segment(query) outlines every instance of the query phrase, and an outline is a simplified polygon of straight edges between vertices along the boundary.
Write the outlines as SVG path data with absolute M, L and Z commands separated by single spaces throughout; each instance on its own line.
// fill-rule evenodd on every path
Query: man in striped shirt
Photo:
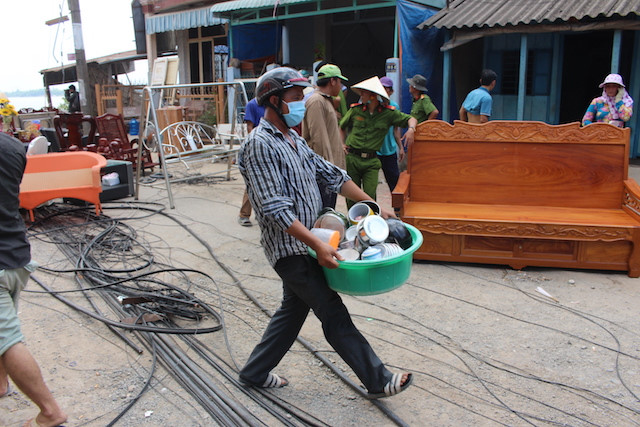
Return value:
M 294 342 L 311 308 L 321 322 L 326 339 L 352 369 L 368 390 L 368 397 L 375 398 L 394 395 L 408 387 L 412 379 L 411 374 L 392 374 L 383 364 L 354 324 L 339 295 L 327 286 L 321 267 L 337 268 L 340 257 L 335 249 L 310 232 L 322 204 L 318 185 L 319 181 L 342 195 L 356 201 L 369 199 L 368 195 L 353 183 L 345 171 L 340 169 L 313 152 L 298 134 L 290 129 L 301 121 L 304 115 L 303 88 L 310 84 L 296 71 L 285 66 L 265 73 L 257 83 L 257 101 L 266 108 L 263 119 L 241 148 L 238 163 L 262 232 L 261 241 L 269 261 L 283 281 L 283 300 L 266 329 L 259 344 L 255 348 L 240 373 L 240 380 L 245 384 L 260 387 L 281 387 L 288 384 L 287 380 L 270 371 L 275 368 Z M 316 251 L 317 261 L 307 254 L 307 245 Z M 383 209 L 383 216 L 394 216 L 392 211 Z

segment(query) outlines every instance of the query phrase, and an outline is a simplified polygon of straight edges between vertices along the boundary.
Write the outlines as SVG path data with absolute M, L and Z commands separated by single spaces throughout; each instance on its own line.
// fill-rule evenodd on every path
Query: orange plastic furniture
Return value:
M 29 210 L 30 221 L 34 221 L 34 209 L 43 203 L 53 199 L 65 197 L 75 198 L 95 204 L 96 215 L 101 213 L 101 206 L 99 195 L 102 191 L 100 171 L 107 163 L 106 159 L 101 155 L 92 152 L 78 151 L 45 154 L 28 156 L 24 175 L 21 183 L 19 196 L 20 202 L 20 207 Z

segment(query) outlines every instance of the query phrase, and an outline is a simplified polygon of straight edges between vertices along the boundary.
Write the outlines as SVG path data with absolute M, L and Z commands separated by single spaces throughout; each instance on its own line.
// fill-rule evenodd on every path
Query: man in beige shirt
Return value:
M 338 124 L 338 118 L 333 99 L 340 94 L 343 84 L 349 80 L 341 74 L 341 70 L 336 65 L 326 64 L 318 70 L 317 90 L 307 99 L 305 104 L 306 110 L 302 125 L 303 136 L 312 150 L 328 161 L 342 169 L 346 169 L 345 157 L 340 130 Z M 335 208 L 337 198 L 337 194 L 326 188 L 320 187 L 323 207 Z

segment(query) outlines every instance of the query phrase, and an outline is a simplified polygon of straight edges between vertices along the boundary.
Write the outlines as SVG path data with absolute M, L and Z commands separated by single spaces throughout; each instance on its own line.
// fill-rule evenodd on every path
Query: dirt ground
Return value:
M 269 319 L 240 287 L 273 312 L 281 296 L 281 284 L 262 253 L 257 225 L 242 228 L 236 221 L 243 190 L 242 179 L 235 173 L 231 182 L 212 177 L 172 186 L 176 207 L 156 215 L 140 208 L 158 209 L 158 204 L 124 204 L 133 198 L 104 204 L 106 216 L 117 218 L 134 234 L 139 253 L 124 266 L 136 266 L 151 256 L 155 265 L 197 270 L 207 274 L 189 271 L 162 276 L 174 285 L 189 291 L 224 317 L 223 330 L 197 335 L 198 341 L 183 340 L 180 336 L 162 334 L 169 348 L 183 352 L 170 365 L 162 361 L 158 351 L 144 345 L 141 333 L 124 331 L 124 335 L 140 346 L 140 354 L 101 323 L 45 293 L 23 293 L 19 311 L 27 343 L 40 365 L 48 386 L 69 415 L 68 426 L 108 426 L 138 395 L 149 380 L 149 387 L 115 425 L 120 426 L 202 426 L 231 424 L 354 425 L 523 426 L 527 425 L 616 426 L 640 425 L 640 375 L 639 280 L 629 278 L 625 273 L 534 268 L 518 271 L 499 266 L 415 262 L 408 283 L 390 293 L 363 297 L 342 296 L 355 322 L 390 369 L 414 372 L 414 383 L 404 394 L 374 402 L 365 399 L 315 357 L 327 358 L 357 386 L 360 382 L 325 342 L 319 323 L 311 314 L 300 335 L 315 349 L 314 353 L 297 342 L 275 371 L 289 379 L 290 386 L 261 395 L 237 385 L 237 367 L 243 364 Z M 220 398 L 200 397 L 209 404 L 218 399 L 237 409 L 240 419 L 214 415 L 173 375 L 182 364 L 198 365 L 193 378 L 196 390 L 216 389 Z M 0 426 L 18 426 L 37 414 L 37 408 L 19 391 L 0 399 Z M 44 266 L 60 270 L 73 267 L 61 250 L 35 228 L 31 238 L 33 258 Z M 33 275 L 54 290 L 77 290 L 72 273 L 51 273 L 41 270 Z M 140 201 L 168 205 L 166 189 L 159 182 L 141 189 Z M 63 294 L 70 301 L 93 312 L 87 298 L 79 292 Z M 217 323 L 211 316 L 201 322 L 181 320 L 182 327 L 205 327 Z M 93 292 L 88 294 L 106 317 L 118 320 Z M 381 182 L 379 201 L 390 206 L 388 188 Z M 79 228 L 64 234 L 72 245 Z M 103 254 L 104 263 L 117 264 L 108 254 Z M 27 290 L 43 291 L 33 280 Z M 632 165 L 630 176 L 639 175 L 640 169 Z M 541 295 L 540 287 L 557 300 Z M 95 239 L 93 231 L 83 233 Z

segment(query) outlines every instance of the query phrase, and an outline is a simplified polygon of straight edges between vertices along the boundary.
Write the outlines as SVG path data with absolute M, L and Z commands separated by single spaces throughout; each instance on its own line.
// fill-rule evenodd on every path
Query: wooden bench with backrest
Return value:
M 392 196 L 394 207 L 399 208 L 402 219 L 421 230 L 425 240 L 414 258 L 428 260 L 502 264 L 518 269 L 528 266 L 538 266 L 628 271 L 630 277 L 640 277 L 640 186 L 628 176 L 630 130 L 599 123 L 580 128 L 579 123 L 553 126 L 538 122 L 493 121 L 482 125 L 456 121 L 454 125 L 439 121 L 428 121 L 419 125 L 409 153 L 408 170 L 402 173 Z

